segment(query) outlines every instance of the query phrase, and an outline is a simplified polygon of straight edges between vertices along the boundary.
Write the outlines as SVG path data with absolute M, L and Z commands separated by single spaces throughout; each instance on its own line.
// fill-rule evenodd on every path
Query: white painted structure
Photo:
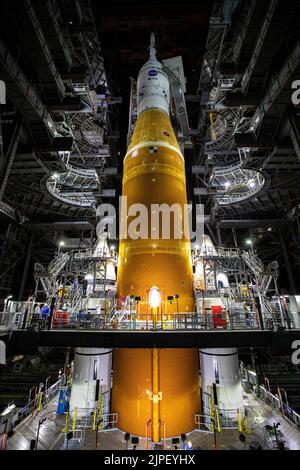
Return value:
M 157 60 L 156 55 L 154 33 L 151 33 L 150 48 L 150 56 L 148 61 L 141 68 L 138 76 L 137 85 L 137 111 L 138 117 L 144 110 L 151 109 L 159 109 L 169 114 L 170 100 L 170 88 L 168 76 L 163 69 L 163 65 Z
M 70 402 L 70 414 L 74 414 L 74 409 L 77 408 L 77 416 L 89 416 L 92 409 L 96 408 L 98 405 L 98 400 L 96 394 L 97 380 L 99 380 L 99 393 L 105 391 L 110 390 L 111 386 L 112 349 L 98 348 L 75 348 L 74 368 L 72 378 L 72 386 Z
M 219 410 L 224 410 L 223 414 L 226 415 L 226 410 L 230 416 L 231 414 L 229 410 L 239 410 L 242 417 L 244 413 L 243 398 L 243 392 L 239 372 L 239 363 L 237 349 L 235 348 L 217 348 L 213 349 L 208 349 L 200 350 L 201 379 L 202 391 L 204 393 L 212 394 L 212 384 L 216 384 L 218 404 Z

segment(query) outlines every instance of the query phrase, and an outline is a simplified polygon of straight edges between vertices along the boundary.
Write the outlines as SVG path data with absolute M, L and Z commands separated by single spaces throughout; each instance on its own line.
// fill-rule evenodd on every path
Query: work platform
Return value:
M 279 331 L 261 330 L 231 331 L 227 330 L 205 331 L 155 331 L 89 330 L 56 330 L 29 331 L 25 330 L 14 330 L 11 334 L 9 346 L 15 352 L 34 350 L 41 346 L 64 347 L 101 347 L 106 348 L 110 347 L 129 348 L 190 348 L 194 347 L 203 348 L 244 347 L 267 348 L 275 352 L 290 354 L 294 351 L 291 344 L 296 340 L 300 340 L 300 329 Z

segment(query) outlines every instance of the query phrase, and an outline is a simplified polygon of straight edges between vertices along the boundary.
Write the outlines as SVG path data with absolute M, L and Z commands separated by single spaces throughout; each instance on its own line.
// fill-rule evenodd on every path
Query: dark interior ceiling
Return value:
M 112 202 L 121 193 L 122 159 L 126 146 L 130 82 L 146 59 L 150 33 L 155 32 L 159 59 L 182 55 L 187 88 L 186 102 L 189 125 L 187 136 L 190 142 L 185 151 L 189 200 L 204 203 L 207 216 L 206 229 L 216 243 L 243 245 L 245 238 L 251 236 L 260 255 L 266 261 L 276 259 L 282 264 L 282 286 L 293 291 L 298 280 L 290 279 L 288 264 L 299 275 L 300 258 L 298 221 L 300 198 L 300 126 L 298 108 L 291 103 L 292 82 L 300 78 L 298 17 L 300 13 L 299 2 L 255 0 L 126 2 L 112 0 L 105 4 L 96 0 L 14 0 L 1 2 L 0 33 L 0 78 L 6 83 L 7 103 L 1 106 L 1 133 L 4 141 L 1 148 L 0 175 L 1 270 L 13 277 L 14 270 L 21 267 L 33 232 L 35 257 L 46 262 L 52 256 L 60 237 L 65 237 L 69 246 L 93 243 L 96 220 L 94 207 L 100 202 Z M 265 182 L 260 191 L 243 200 L 235 199 L 231 204 L 221 204 L 232 192 L 231 188 L 220 198 L 224 176 L 217 178 L 213 175 L 216 167 L 229 168 L 240 162 L 242 168 L 262 173 Z M 82 169 L 96 172 L 94 176 L 83 176 Z M 97 148 L 91 135 L 102 141 Z M 282 248 L 283 240 L 289 259 L 289 264 Z M 225 80 L 233 80 L 229 87 Z M 66 163 L 68 151 L 71 159 Z

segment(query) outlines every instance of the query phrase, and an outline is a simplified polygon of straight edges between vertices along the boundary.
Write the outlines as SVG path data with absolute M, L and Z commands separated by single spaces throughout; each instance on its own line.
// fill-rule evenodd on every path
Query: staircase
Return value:
M 242 256 L 244 260 L 256 279 L 260 290 L 261 294 L 265 296 L 269 290 L 272 280 L 278 276 L 278 261 L 273 261 L 268 264 L 266 268 L 264 268 L 264 264 L 262 262 L 253 252 L 247 251 L 243 251 Z
M 56 286 L 55 282 L 55 278 L 49 276 L 48 272 L 44 266 L 39 263 L 35 263 L 34 268 L 34 276 L 36 284 L 36 295 L 40 292 L 42 292 L 46 294 L 46 301 L 50 303 L 52 297 L 55 292 Z M 41 284 L 42 290 L 38 289 Z
M 261 291 L 265 296 L 271 285 L 272 280 L 278 276 L 278 271 L 279 267 L 277 261 L 273 261 L 268 264 L 268 265 L 262 277 L 261 276 L 260 285 Z
M 109 324 L 113 325 L 115 323 L 118 325 L 124 320 L 131 314 L 135 314 L 136 312 L 135 308 L 130 308 L 130 298 L 128 295 L 126 298 L 124 307 L 121 309 L 117 309 L 115 304 L 110 311 L 108 316 L 108 320 Z
M 83 309 L 83 301 L 88 299 L 84 298 L 83 298 L 81 293 L 80 288 L 77 288 L 74 294 L 71 299 L 71 307 L 74 311 L 78 311 Z
M 49 263 L 48 268 L 48 270 L 49 274 L 55 277 L 59 274 L 66 264 L 69 258 L 69 257 L 68 253 L 61 252 L 56 255 L 56 257 Z
M 258 275 L 259 275 L 263 274 L 264 270 L 264 266 L 262 262 L 253 252 L 247 251 L 242 251 L 242 256 L 245 262 L 253 274 Z

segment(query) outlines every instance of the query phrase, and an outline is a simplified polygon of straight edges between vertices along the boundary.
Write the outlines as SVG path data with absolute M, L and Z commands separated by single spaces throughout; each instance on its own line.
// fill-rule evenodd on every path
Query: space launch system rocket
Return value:
M 165 437 L 173 437 L 192 430 L 195 426 L 194 416 L 200 408 L 198 349 L 179 349 L 126 349 L 122 348 L 114 350 L 113 377 L 112 410 L 118 413 L 118 428 L 137 436 L 148 436 L 154 442 L 159 442 L 163 433 Z M 168 77 L 161 63 L 157 60 L 154 42 L 154 35 L 152 33 L 149 59 L 140 70 L 137 82 L 137 112 L 138 116 L 124 160 L 123 184 L 122 195 L 127 197 L 127 207 L 137 203 L 146 206 L 150 215 L 154 204 L 178 205 L 183 208 L 187 201 L 185 170 L 185 163 L 170 120 L 170 87 Z M 193 275 L 189 237 L 176 238 L 173 231 L 168 239 L 151 236 L 146 239 L 125 238 L 120 240 L 117 280 L 117 298 L 132 296 L 140 298 L 138 316 L 162 314 L 168 318 L 175 313 L 173 304 L 168 301 L 168 297 L 176 294 L 180 312 L 190 313 L 195 311 L 195 302 L 193 290 Z M 122 206 L 121 211 L 121 224 L 128 218 Z
M 162 64 L 157 60 L 153 35 L 151 35 L 150 58 L 140 70 L 137 83 L 137 119 L 124 160 L 124 168 L 122 196 L 127 198 L 126 205 L 121 207 L 121 233 L 117 279 L 117 299 L 131 298 L 138 299 L 138 311 L 134 312 L 141 326 L 146 316 L 154 328 L 158 317 L 163 327 L 163 318 L 171 321 L 175 314 L 180 317 L 189 316 L 213 305 L 222 305 L 222 298 L 215 285 L 213 295 L 207 295 L 205 287 L 201 306 L 195 307 L 194 282 L 189 234 L 184 230 L 181 237 L 175 236 L 175 215 L 171 235 L 164 238 L 160 225 L 155 234 L 151 225 L 153 212 L 163 205 L 180 207 L 184 216 L 187 198 L 184 160 L 170 120 L 170 87 L 168 77 Z M 76 416 L 88 416 L 91 410 L 98 406 L 100 393 L 106 392 L 109 407 L 112 355 L 113 359 L 113 378 L 111 411 L 118 414 L 118 428 L 135 436 L 151 438 L 157 444 L 162 438 L 176 437 L 195 429 L 195 415 L 201 410 L 200 397 L 199 366 L 201 366 L 201 381 L 203 412 L 209 417 L 207 398 L 214 396 L 215 403 L 223 417 L 230 420 L 238 411 L 243 416 L 243 395 L 239 372 L 238 352 L 235 348 L 211 349 L 181 348 L 164 349 L 152 348 L 118 348 L 114 350 L 101 348 L 77 348 L 75 352 L 73 380 L 70 404 L 71 416 L 76 408 Z M 133 217 L 127 209 L 137 204 L 147 209 L 148 226 L 152 228 L 149 236 L 124 236 L 123 225 L 128 226 Z M 203 282 L 205 266 L 200 252 L 199 266 L 195 265 L 195 281 Z M 204 234 L 202 242 L 202 250 L 217 254 L 209 237 Z M 213 270 L 209 275 L 213 284 L 217 277 L 228 286 L 227 274 Z M 168 300 L 176 297 L 175 305 Z

